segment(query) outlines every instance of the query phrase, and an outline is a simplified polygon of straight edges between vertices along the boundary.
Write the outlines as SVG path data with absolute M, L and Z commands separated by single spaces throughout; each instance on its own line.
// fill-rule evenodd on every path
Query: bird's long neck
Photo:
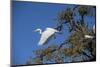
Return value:
M 39 33 L 42 34 L 42 30 L 40 28 Z

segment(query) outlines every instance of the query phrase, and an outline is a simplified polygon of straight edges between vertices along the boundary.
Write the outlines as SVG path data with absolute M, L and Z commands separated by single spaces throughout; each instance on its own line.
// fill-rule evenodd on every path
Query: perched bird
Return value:
M 93 27 L 93 33 L 95 33 L 95 24 Z
M 60 32 L 58 30 L 51 28 L 46 28 L 46 30 L 42 32 L 42 30 L 40 29 L 36 29 L 35 32 L 39 32 L 41 35 L 40 42 L 39 40 L 38 45 L 44 45 L 48 40 L 50 38 L 57 32 Z
M 94 36 L 88 35 L 84 35 L 85 38 L 89 38 L 92 39 L 96 37 Z M 92 30 L 95 35 L 95 26 L 94 24 Z
M 94 36 L 86 35 L 85 34 L 85 38 L 90 38 L 90 39 L 94 38 Z

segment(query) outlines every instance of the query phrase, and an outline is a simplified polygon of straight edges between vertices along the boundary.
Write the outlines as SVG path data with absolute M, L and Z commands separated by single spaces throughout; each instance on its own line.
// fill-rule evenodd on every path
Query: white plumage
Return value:
M 49 38 L 57 32 L 59 32 L 55 29 L 51 28 L 45 28 L 47 29 L 43 32 L 42 33 L 41 29 L 37 29 L 34 31 L 39 31 L 41 35 L 40 42 L 39 40 L 38 45 L 42 45 L 46 43 Z
M 94 37 L 95 36 L 88 35 L 84 35 L 85 38 L 93 39 Z M 93 33 L 95 33 L 95 26 L 94 24 L 92 29 Z
M 95 24 L 93 27 L 93 31 L 95 34 Z
M 90 39 L 94 38 L 94 36 L 86 35 L 85 34 L 85 38 L 90 38 Z

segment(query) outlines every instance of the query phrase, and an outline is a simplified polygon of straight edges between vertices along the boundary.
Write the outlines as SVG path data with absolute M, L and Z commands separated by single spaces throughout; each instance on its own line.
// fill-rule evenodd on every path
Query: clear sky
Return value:
M 13 1 L 12 6 L 12 64 L 25 64 L 29 57 L 34 56 L 33 51 L 34 50 L 45 47 L 46 46 L 38 46 L 38 43 L 40 38 L 40 34 L 38 32 L 34 32 L 35 29 L 40 28 L 43 30 L 44 30 L 48 27 L 52 27 L 52 28 L 56 27 L 57 23 L 57 21 L 55 20 L 59 12 L 63 10 L 68 7 L 73 7 L 73 5 L 69 5 L 57 4 L 52 4 L 42 3 L 26 2 Z M 53 43 L 54 44 L 58 44 L 64 41 L 65 37 L 69 35 L 68 32 L 65 32 L 62 37 L 59 35 L 57 35 L 57 38 L 50 41 L 48 45 Z M 89 23 L 91 27 L 94 23 L 94 19 L 90 17 L 89 17 L 85 19 L 88 21 L 86 22 L 92 22 L 90 23 Z

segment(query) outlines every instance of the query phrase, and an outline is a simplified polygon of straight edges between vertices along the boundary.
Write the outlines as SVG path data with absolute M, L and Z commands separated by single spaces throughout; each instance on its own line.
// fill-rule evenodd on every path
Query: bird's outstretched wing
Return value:
M 38 44 L 41 45 L 45 44 L 48 40 L 49 39 L 50 39 L 55 32 L 49 31 L 44 31 L 41 36 L 40 40 Z

